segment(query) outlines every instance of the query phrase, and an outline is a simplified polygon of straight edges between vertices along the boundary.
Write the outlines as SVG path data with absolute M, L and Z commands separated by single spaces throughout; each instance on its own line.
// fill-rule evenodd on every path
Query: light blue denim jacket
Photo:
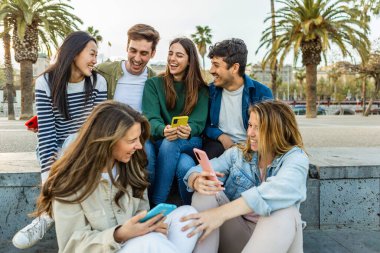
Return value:
M 309 163 L 308 157 L 304 151 L 298 147 L 294 147 L 282 156 L 277 156 L 267 170 L 267 178 L 265 182 L 261 182 L 260 177 L 260 172 L 258 165 L 257 153 L 254 153 L 252 160 L 248 163 L 243 157 L 243 152 L 235 146 L 225 151 L 219 158 L 215 158 L 210 161 L 212 168 L 216 171 L 224 173 L 225 177 L 219 179 L 224 183 L 226 197 L 227 196 L 231 201 L 242 197 L 254 212 L 262 216 L 268 216 L 274 211 L 295 205 L 298 209 L 301 202 L 305 201 L 306 197 L 306 181 L 308 173 Z M 188 186 L 188 178 L 194 172 L 202 172 L 201 166 L 200 165 L 190 168 L 184 178 L 184 183 Z M 188 187 L 189 191 L 193 190 Z

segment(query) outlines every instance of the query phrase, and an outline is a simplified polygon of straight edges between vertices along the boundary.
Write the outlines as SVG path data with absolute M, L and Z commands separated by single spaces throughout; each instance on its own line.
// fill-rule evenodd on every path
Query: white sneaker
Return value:
M 24 249 L 29 248 L 36 244 L 39 240 L 41 240 L 50 227 L 53 225 L 54 221 L 52 218 L 45 214 L 34 219 L 31 224 L 28 225 L 16 233 L 12 240 L 14 246 L 20 249 Z

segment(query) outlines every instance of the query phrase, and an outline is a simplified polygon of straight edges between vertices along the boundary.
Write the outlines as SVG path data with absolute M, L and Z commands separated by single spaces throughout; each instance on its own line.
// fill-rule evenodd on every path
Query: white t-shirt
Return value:
M 139 75 L 134 75 L 128 72 L 125 66 L 126 61 L 121 61 L 121 66 L 123 71 L 123 75 L 118 81 L 115 90 L 114 96 L 114 100 L 130 105 L 134 109 L 140 112 L 142 111 L 142 98 L 144 86 L 146 81 L 148 77 L 148 73 L 147 68 Z
M 246 131 L 244 127 L 242 113 L 242 95 L 244 87 L 245 86 L 241 86 L 238 90 L 233 91 L 229 91 L 223 88 L 222 95 L 221 106 L 220 110 L 219 119 L 219 129 L 226 134 L 230 136 L 230 137 L 234 143 L 245 142 L 246 138 Z

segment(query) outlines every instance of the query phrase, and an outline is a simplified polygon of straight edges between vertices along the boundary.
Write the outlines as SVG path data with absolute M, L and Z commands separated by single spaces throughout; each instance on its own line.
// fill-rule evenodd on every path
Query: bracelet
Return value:
M 200 177 L 202 176 L 199 174 L 197 174 L 193 180 L 191 186 L 190 186 L 194 191 L 195 189 L 194 185 L 195 187 L 195 181 Z

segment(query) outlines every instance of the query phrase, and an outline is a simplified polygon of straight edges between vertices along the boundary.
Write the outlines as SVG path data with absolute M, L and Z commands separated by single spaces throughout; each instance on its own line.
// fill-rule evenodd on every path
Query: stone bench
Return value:
M 309 229 L 355 228 L 376 230 L 380 230 L 380 206 L 379 202 L 380 192 L 380 148 L 317 148 L 308 150 L 311 163 L 307 191 L 307 199 L 301 206 L 302 219 L 306 221 Z M 32 220 L 26 215 L 34 210 L 36 198 L 39 194 L 40 172 L 34 153 L 1 153 L 0 158 L 0 214 L 0 232 L 1 240 L 10 240 L 17 231 Z M 54 238 L 54 233 L 50 232 L 48 238 Z
M 310 155 L 310 177 L 308 181 L 307 194 L 307 199 L 301 206 L 302 217 L 307 223 L 309 227 L 323 229 L 349 228 L 379 230 L 380 228 L 380 148 L 312 148 L 307 150 Z

